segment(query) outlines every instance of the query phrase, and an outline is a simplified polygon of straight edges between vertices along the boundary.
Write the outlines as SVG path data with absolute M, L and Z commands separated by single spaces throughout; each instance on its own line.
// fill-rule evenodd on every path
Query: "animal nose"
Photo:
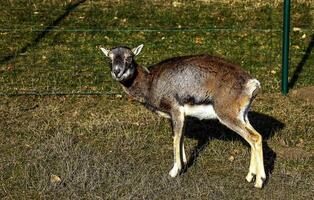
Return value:
M 118 77 L 120 72 L 121 72 L 121 69 L 117 67 L 113 69 L 114 74 Z

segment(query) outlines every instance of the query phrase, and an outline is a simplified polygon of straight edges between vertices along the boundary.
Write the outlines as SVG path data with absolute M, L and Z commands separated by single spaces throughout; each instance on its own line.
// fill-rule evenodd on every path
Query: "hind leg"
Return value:
M 251 182 L 254 176 L 256 174 L 256 178 L 255 187 L 260 188 L 262 188 L 263 182 L 266 178 L 264 170 L 263 158 L 262 145 L 262 138 L 260 134 L 252 128 L 252 126 L 247 122 L 236 117 L 222 117 L 224 118 L 219 118 L 220 122 L 225 125 L 229 128 L 237 133 L 241 136 L 250 144 L 251 148 L 251 154 L 249 172 L 245 179 L 250 182 Z
M 256 176 L 257 169 L 256 162 L 257 164 L 256 157 L 256 148 L 251 144 L 250 143 L 251 149 L 251 157 L 250 162 L 249 171 L 246 177 L 246 179 L 248 182 L 252 182 L 252 181 L 254 177 L 255 176 Z M 243 117 L 246 125 L 248 123 L 249 125 L 248 114 L 248 110 L 246 109 L 245 113 L 244 111 L 244 115 Z
M 255 149 L 256 167 L 256 180 L 255 187 L 257 187 L 261 188 L 265 179 L 266 179 L 266 175 L 264 166 L 263 155 L 262 142 L 262 138 L 260 134 L 250 125 L 249 121 L 247 121 L 246 126 L 247 131 L 250 132 L 251 135 L 254 135 L 256 139 L 254 143 Z
M 251 155 L 250 162 L 249 171 L 246 177 L 246 179 L 248 182 L 252 182 L 252 181 L 254 177 L 255 175 L 256 177 L 256 160 L 255 151 L 256 151 L 251 145 Z

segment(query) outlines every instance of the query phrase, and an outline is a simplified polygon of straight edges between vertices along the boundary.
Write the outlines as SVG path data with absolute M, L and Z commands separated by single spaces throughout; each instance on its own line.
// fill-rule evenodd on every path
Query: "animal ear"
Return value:
M 132 51 L 136 57 L 139 53 L 140 53 L 144 45 L 142 44 L 137 47 L 132 49 Z
M 105 56 L 109 57 L 109 51 L 111 51 L 104 48 L 100 47 L 101 51 L 105 54 Z

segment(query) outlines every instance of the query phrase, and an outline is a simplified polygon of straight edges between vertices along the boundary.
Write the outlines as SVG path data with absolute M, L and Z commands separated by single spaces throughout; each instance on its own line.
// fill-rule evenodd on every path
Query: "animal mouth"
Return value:
M 115 73 L 111 72 L 111 74 L 113 78 L 114 79 L 118 81 L 122 81 L 125 77 L 124 78 L 125 72 L 119 73 L 117 76 Z
M 119 82 L 127 80 L 131 78 L 132 78 L 132 77 L 134 73 L 134 69 L 130 69 L 130 68 L 122 72 L 117 75 L 115 73 L 111 72 L 111 74 L 114 80 L 119 81 Z

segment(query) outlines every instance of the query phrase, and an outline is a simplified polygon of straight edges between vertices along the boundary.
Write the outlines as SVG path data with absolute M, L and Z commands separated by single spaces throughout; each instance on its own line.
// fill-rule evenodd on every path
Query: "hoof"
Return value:
M 252 182 L 254 178 L 256 175 L 252 173 L 249 172 L 246 177 L 246 179 L 248 182 Z
M 267 178 L 257 177 L 256 178 L 256 179 L 254 187 L 257 188 L 261 189 L 263 186 L 263 184 L 266 179 Z
M 183 157 L 183 165 L 186 165 L 187 163 L 187 161 L 186 157 Z
M 180 172 L 181 171 L 175 163 L 173 167 L 170 171 L 169 174 L 171 177 L 176 177 Z

